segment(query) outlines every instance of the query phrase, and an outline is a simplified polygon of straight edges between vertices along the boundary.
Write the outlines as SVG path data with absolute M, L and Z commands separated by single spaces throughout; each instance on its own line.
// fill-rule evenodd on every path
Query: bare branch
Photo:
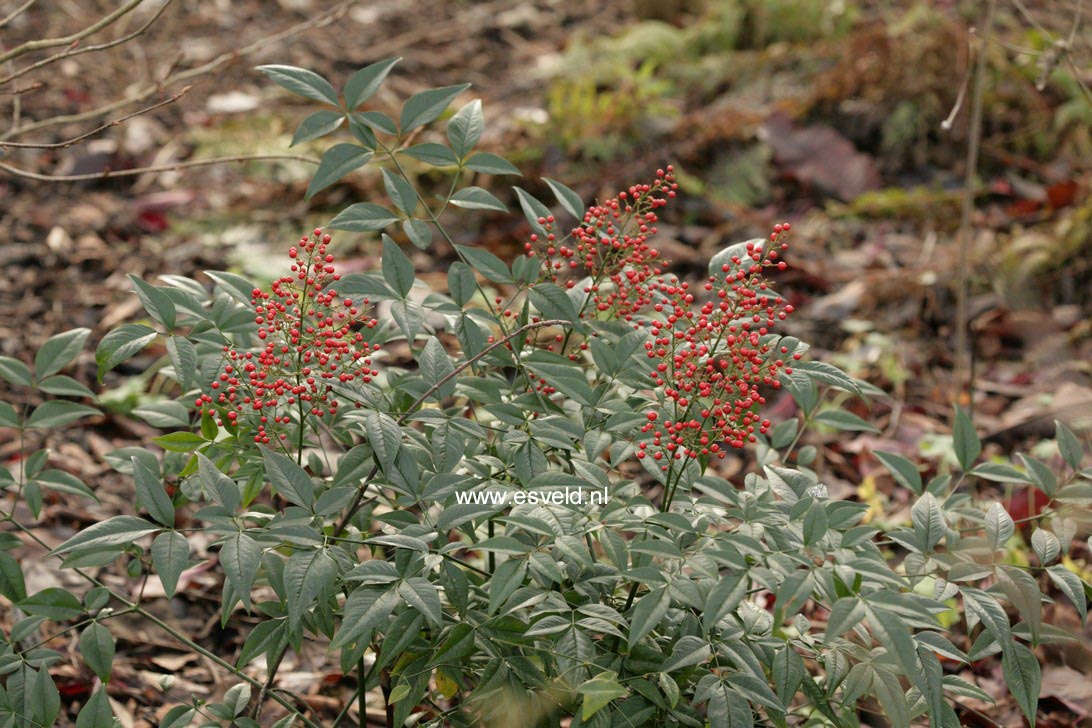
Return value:
M 70 115 L 56 116 L 9 130 L 0 136 L 1 141 L 36 130 L 61 124 L 81 122 L 99 117 L 133 104 L 140 103 L 164 88 L 199 77 L 212 71 L 227 63 L 255 52 L 279 41 L 311 29 L 325 26 L 340 18 L 357 0 L 345 0 L 329 11 L 270 36 L 258 40 L 243 48 L 225 53 L 202 65 L 167 77 L 156 83 L 147 85 L 132 95 L 95 109 Z
M 17 8 L 7 16 L 0 20 L 0 27 L 1 29 L 32 6 L 37 0 L 27 0 L 24 4 Z
M 60 149 L 72 146 L 88 138 L 133 118 L 150 112 L 175 102 L 188 92 L 193 86 L 186 86 L 174 95 L 162 101 L 113 120 L 81 135 L 63 142 L 51 143 L 25 143 L 0 141 L 0 148 Z
M 61 46 L 70 45 L 107 27 L 137 7 L 144 0 L 131 0 L 113 12 L 91 25 L 76 33 L 61 38 L 43 39 L 28 41 L 7 52 L 0 55 L 0 63 L 16 58 L 30 52 Z
M 38 181 L 59 182 L 74 182 L 95 180 L 187 169 L 226 163 L 254 161 L 297 161 L 317 165 L 319 160 L 311 157 L 289 154 L 252 154 L 210 158 L 162 165 L 119 170 L 109 170 L 99 173 L 72 175 L 54 175 L 42 174 L 16 168 L 0 162 L 0 169 L 16 176 Z
M 123 44 L 144 33 L 164 12 L 173 0 L 165 0 L 146 23 L 132 33 L 118 38 L 112 41 L 90 46 L 71 48 L 51 56 L 15 72 L 0 81 L 0 87 L 28 73 L 61 60 L 86 53 L 104 50 Z

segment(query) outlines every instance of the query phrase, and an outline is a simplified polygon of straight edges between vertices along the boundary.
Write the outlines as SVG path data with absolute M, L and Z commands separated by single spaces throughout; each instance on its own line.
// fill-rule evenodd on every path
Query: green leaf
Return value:
M 142 536 L 161 530 L 163 528 L 136 516 L 119 515 L 94 524 L 76 534 L 64 543 L 53 550 L 51 554 L 59 554 L 77 551 L 84 551 L 131 543 Z
M 658 588 L 651 591 L 637 601 L 633 609 L 633 613 L 630 621 L 631 627 L 627 642 L 628 646 L 632 649 L 641 639 L 658 627 L 667 612 L 670 602 L 670 597 L 666 588 Z
M 110 680 L 111 670 L 115 652 L 115 641 L 109 629 L 98 622 L 93 622 L 81 632 L 79 643 L 79 650 L 85 662 L 104 683 Z
M 461 208 L 475 210 L 486 210 L 504 212 L 508 212 L 508 207 L 492 194 L 480 187 L 470 186 L 460 190 L 449 198 L 449 202 L 453 205 Z
M 451 119 L 448 124 L 446 133 L 452 149 L 459 158 L 465 157 L 478 142 L 484 130 L 484 118 L 482 110 L 482 104 L 479 99 L 475 99 L 460 109 Z
M 447 275 L 449 291 L 452 298 L 458 306 L 463 307 L 473 298 L 477 291 L 477 282 L 472 268 L 461 261 L 456 261 L 449 266 Z
M 203 488 L 215 502 L 223 506 L 230 511 L 235 511 L 241 504 L 242 495 L 238 485 L 235 481 L 223 473 L 206 457 L 201 453 L 197 453 L 198 471 Z
M 1035 726 L 1037 708 L 1041 690 L 1041 668 L 1033 652 L 1023 644 L 1012 641 L 1002 653 L 1002 670 L 1007 687 L 1031 725 Z
M 354 110 L 376 93 L 394 66 L 400 61 L 402 57 L 392 57 L 373 63 L 359 70 L 351 76 L 344 86 L 344 94 L 346 106 L 349 110 Z
M 1012 633 L 1008 618 L 1004 610 L 994 597 L 987 593 L 978 589 L 970 587 L 963 587 L 961 591 L 968 617 L 972 616 L 981 623 L 986 631 L 996 642 L 1002 646 L 1012 641 Z
M 873 453 L 890 472 L 897 483 L 918 495 L 922 494 L 924 489 L 921 476 L 915 464 L 901 455 L 880 451 L 875 451 Z
M 418 204 L 417 194 L 412 184 L 402 176 L 395 174 L 384 168 L 381 172 L 387 193 L 394 205 L 402 212 L 407 215 L 412 215 Z
M 295 461 L 280 453 L 265 449 L 263 453 L 266 474 L 270 482 L 279 494 L 295 505 L 308 510 L 312 509 L 314 501 L 314 484 L 310 476 Z
M 132 461 L 135 487 L 138 500 L 155 520 L 168 528 L 173 528 L 175 523 L 175 510 L 172 500 L 167 494 L 161 478 L 158 473 L 152 470 L 139 458 L 133 456 Z
M 1058 557 L 1061 551 L 1061 545 L 1057 536 L 1050 531 L 1041 528 L 1037 528 L 1032 535 L 1031 540 L 1033 549 L 1041 565 L 1045 566 Z
M 393 418 L 384 413 L 370 411 L 365 414 L 365 428 L 368 444 L 372 447 L 377 461 L 385 471 L 390 471 L 396 459 L 402 443 L 402 434 L 400 428 Z
M 483 249 L 459 245 L 454 245 L 456 251 L 478 272 L 493 282 L 502 283 L 514 283 L 509 268 L 502 260 L 492 253 Z
M 899 615 L 884 609 L 870 609 L 870 623 L 873 633 L 877 640 L 894 660 L 902 672 L 915 686 L 919 686 L 921 675 L 921 668 L 917 655 L 917 648 L 905 619 Z
M 0 594 L 12 602 L 19 602 L 27 597 L 25 581 L 19 562 L 9 554 L 4 551 L 0 551 Z
M 143 349 L 156 338 L 157 332 L 149 327 L 138 324 L 127 324 L 110 331 L 101 341 L 97 347 L 95 356 L 98 367 L 98 380 L 101 384 L 104 374 Z
M 557 285 L 549 282 L 544 282 L 536 285 L 528 291 L 531 304 L 544 316 L 551 319 L 557 319 L 568 322 L 575 322 L 579 317 L 575 304 L 569 296 Z
M 548 178 L 543 178 L 563 208 L 571 215 L 579 221 L 583 220 L 585 209 L 583 201 L 578 194 L 568 187 L 561 183 Z
M 801 361 L 793 364 L 794 371 L 803 373 L 810 378 L 818 382 L 826 384 L 837 389 L 859 395 L 863 394 L 860 386 L 854 379 L 838 368 L 825 362 L 813 361 Z
M 426 384 L 432 386 L 450 376 L 454 373 L 455 369 L 443 346 L 436 337 L 429 337 L 419 357 L 420 372 Z M 438 402 L 453 395 L 455 387 L 455 382 L 453 377 L 439 388 L 431 397 Z
M 98 498 L 91 489 L 77 477 L 58 469 L 45 469 L 33 477 L 34 482 L 41 486 L 57 492 L 71 494 L 89 498 L 98 502 Z
M 331 588 L 337 575 L 337 564 L 324 548 L 311 551 L 296 551 L 288 560 L 284 569 L 284 582 L 286 590 L 286 603 L 290 630 L 295 630 L 306 610 L 310 608 L 318 596 Z
M 1045 464 L 1020 452 L 1018 456 L 1028 474 L 1028 480 L 1040 490 L 1049 496 L 1053 497 L 1056 493 L 1058 488 L 1058 483 L 1057 478 L 1051 469 Z
M 34 409 L 24 426 L 29 429 L 37 428 L 48 429 L 60 427 L 85 417 L 100 414 L 97 409 L 65 400 L 53 400 L 45 402 Z
M 1072 431 L 1065 424 L 1058 420 L 1055 420 L 1056 438 L 1060 452 L 1065 462 L 1075 471 L 1079 470 L 1083 457 L 1083 449 L 1081 443 Z
M 980 477 L 984 479 L 996 482 L 1019 483 L 1025 483 L 1029 482 L 1029 477 L 1012 466 L 1005 463 L 989 462 L 984 462 L 975 466 L 968 474 Z
M 159 534 L 154 540 L 151 549 L 153 564 L 162 584 L 166 595 L 168 599 L 173 598 L 176 591 L 180 575 L 189 565 L 189 546 L 185 537 L 177 531 L 170 531 Z
M 387 703 L 393 704 L 402 700 L 410 694 L 411 690 L 408 684 L 402 683 L 392 689 Z
M 471 156 L 463 165 L 467 168 L 484 174 L 499 175 L 514 175 L 521 176 L 520 170 L 503 158 L 495 154 L 482 152 L 478 152 Z
M 235 666 L 241 668 L 246 666 L 253 660 L 263 654 L 278 654 L 287 643 L 287 619 L 271 619 L 257 623 L 247 636 Z
M 406 580 L 398 585 L 398 593 L 408 605 L 420 613 L 436 628 L 440 628 L 442 624 L 442 609 L 439 594 L 436 587 L 425 578 L 415 577 Z
M 54 375 L 41 380 L 38 384 L 38 389 L 47 393 L 62 396 L 83 397 L 95 399 L 96 395 L 84 385 L 72 378 L 64 375 Z
M 1087 621 L 1087 606 L 1088 600 L 1086 596 L 1088 588 L 1081 578 L 1059 563 L 1046 569 L 1049 576 L 1055 585 L 1076 607 L 1081 618 L 1082 626 Z
M 616 672 L 602 672 L 595 677 L 582 683 L 576 690 L 583 697 L 581 713 L 581 721 L 587 721 L 596 713 L 614 700 L 629 696 L 629 690 L 618 682 Z
M 394 240 L 385 234 L 383 238 L 382 261 L 382 271 L 385 279 L 403 299 L 407 297 L 415 280 L 413 264 Z
M 345 122 L 345 116 L 339 112 L 327 110 L 322 110 L 313 113 L 306 117 L 299 125 L 290 144 L 292 146 L 322 137 L 338 129 Z
M 431 244 L 433 236 L 431 227 L 426 221 L 415 219 L 402 221 L 403 232 L 413 245 L 419 249 L 424 250 L 428 248 Z
M 396 590 L 379 591 L 374 589 L 359 588 L 351 593 L 345 603 L 341 625 L 331 644 L 331 648 L 341 648 L 354 643 L 365 643 L 370 642 L 375 629 L 387 620 L 399 600 Z
M 233 718 L 242 714 L 250 700 L 251 694 L 251 689 L 250 685 L 244 682 L 233 686 L 226 691 L 223 699 L 223 703 L 229 710 Z
M 231 584 L 248 612 L 251 608 L 251 589 L 261 563 L 261 547 L 251 536 L 241 532 L 229 536 L 223 543 L 219 556 L 219 560 L 227 579 Z
M 529 223 L 533 232 L 537 234 L 544 240 L 548 233 L 538 219 L 546 218 L 551 214 L 548 208 L 542 203 L 525 191 L 517 187 L 513 187 L 516 194 L 525 217 Z
M 901 683 L 896 675 L 888 669 L 881 669 L 877 667 L 874 671 L 873 689 L 879 702 L 893 726 L 911 726 L 911 719 L 905 693 Z
M 0 356 L 0 377 L 13 384 L 21 386 L 31 386 L 32 382 L 32 375 L 29 367 L 21 361 L 8 356 Z
M 459 162 L 453 151 L 449 148 L 441 144 L 433 142 L 427 142 L 404 149 L 398 152 L 430 165 L 438 167 L 457 166 Z
M 321 102 L 328 103 L 336 107 L 341 106 L 336 92 L 329 82 L 313 71 L 286 65 L 264 65 L 256 68 L 279 85 L 295 94 Z
M 329 227 L 333 229 L 355 232 L 375 232 L 400 221 L 399 217 L 380 205 L 372 203 L 356 203 L 343 210 L 330 221 Z
M 998 584 L 1011 604 L 1015 607 L 1021 618 L 1027 623 L 1033 643 L 1038 644 L 1042 623 L 1042 593 L 1035 578 L 1026 571 L 1017 567 L 1004 564 L 999 564 L 995 571 Z
M 790 705 L 804 679 L 805 667 L 802 659 L 790 645 L 786 645 L 780 648 L 774 657 L 772 669 L 774 687 L 778 697 L 785 706 Z
M 184 431 L 179 431 L 151 439 L 153 442 L 161 447 L 165 450 L 172 452 L 188 452 L 206 443 L 205 439 L 195 433 Z
M 660 671 L 666 673 L 703 663 L 711 657 L 712 651 L 708 642 L 704 638 L 688 635 L 680 638 L 673 646 L 671 654 L 660 667 Z
M 318 192 L 336 182 L 349 173 L 365 165 L 373 156 L 372 151 L 359 145 L 348 143 L 341 143 L 329 148 L 323 155 L 319 165 L 305 193 L 305 199 L 309 200 Z
M 20 428 L 20 417 L 12 405 L 6 402 L 0 401 L 0 427 Z
M 913 524 L 917 542 L 923 553 L 930 553 L 933 549 L 946 534 L 946 525 L 943 513 L 939 503 L 931 493 L 925 493 L 913 506 L 911 510 Z
M 145 310 L 150 316 L 169 330 L 174 327 L 177 313 L 174 302 L 164 289 L 152 285 L 137 276 L 129 274 L 128 278 L 132 282 L 135 291 Z
M 489 597 L 488 614 L 493 615 L 522 584 L 525 578 L 527 569 L 527 559 L 508 559 L 497 566 L 487 588 Z
M 40 380 L 58 372 L 70 364 L 80 353 L 90 332 L 88 328 L 77 328 L 53 336 L 43 343 L 35 356 L 34 367 L 34 376 Z
M 84 612 L 82 605 L 75 595 L 64 589 L 55 587 L 50 587 L 37 592 L 18 602 L 16 606 L 28 615 L 43 616 L 55 622 L 62 622 L 76 618 Z
M 1014 534 L 1014 521 L 1000 502 L 993 502 L 987 510 L 985 518 L 985 530 L 991 548 L 996 550 L 1003 547 Z
M 91 697 L 81 709 L 76 720 L 76 728 L 112 728 L 114 719 L 112 711 L 106 692 L 106 688 L 104 686 L 96 690 Z M 186 724 L 178 723 L 171 723 L 169 728 L 179 728 L 183 725 L 188 725 L 188 721 Z M 165 721 L 162 725 L 168 725 Z
M 842 431 L 856 431 L 879 432 L 877 428 L 853 413 L 840 409 L 827 409 L 816 414 L 814 418 L 815 422 L 829 426 Z
M 953 428 L 953 444 L 957 460 L 964 471 L 970 470 L 981 451 L 981 444 L 969 415 L 962 407 L 956 405 L 955 418 Z
M 823 645 L 829 645 L 834 638 L 840 637 L 853 628 L 862 621 L 865 615 L 865 605 L 859 597 L 852 596 L 838 599 L 834 604 L 829 615 L 823 641 Z
M 402 108 L 400 119 L 400 133 L 404 135 L 413 129 L 428 123 L 438 118 L 446 109 L 458 94 L 469 88 L 470 83 L 431 89 L 420 92 L 410 97 Z

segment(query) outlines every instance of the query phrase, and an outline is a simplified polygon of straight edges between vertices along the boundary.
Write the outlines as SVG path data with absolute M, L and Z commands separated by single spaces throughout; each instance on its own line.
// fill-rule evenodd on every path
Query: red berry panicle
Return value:
M 375 328 L 377 320 L 366 315 L 367 299 L 358 307 L 351 298 L 341 298 L 331 286 L 341 279 L 335 268 L 333 255 L 326 250 L 331 237 L 318 229 L 290 249 L 290 274 L 274 280 L 269 291 L 256 288 L 251 292 L 258 337 L 265 347 L 255 351 L 243 351 L 224 346 L 225 365 L 208 392 L 198 398 L 195 405 L 223 425 L 250 424 L 255 443 L 269 444 L 271 430 L 280 439 L 287 439 L 282 427 L 291 424 L 293 411 L 301 420 L 308 415 L 316 417 L 334 416 L 341 405 L 333 386 L 353 383 L 368 384 L 378 373 L 372 366 L 371 354 L 381 346 L 367 342 L 362 330 Z
M 779 255 L 788 247 L 783 238 L 790 228 L 788 223 L 776 225 L 768 243 L 748 244 L 744 255 L 731 257 L 703 286 L 705 295 L 694 291 L 692 286 L 673 277 L 656 283 L 657 302 L 652 307 L 660 316 L 648 324 L 652 339 L 644 344 L 648 359 L 655 363 L 650 376 L 662 398 L 663 410 L 650 410 L 642 430 L 651 440 L 640 443 L 638 457 L 666 461 L 705 456 L 725 457 L 724 443 L 736 449 L 756 440 L 755 433 L 766 433 L 771 424 L 755 411 L 766 402 L 762 388 L 779 389 L 779 373 L 792 373 L 781 356 L 788 357 L 788 349 L 773 350 L 775 339 L 767 336 L 794 308 L 769 289 L 764 272 L 769 268 L 785 269 Z M 661 419 L 660 412 L 672 413 Z
M 588 298 L 580 317 L 599 316 L 628 320 L 652 302 L 652 288 L 660 275 L 663 263 L 657 250 L 647 243 L 656 232 L 657 211 L 675 197 L 677 189 L 672 167 L 658 170 L 652 183 L 636 184 L 607 201 L 594 205 L 586 211 L 582 221 L 563 241 L 557 241 L 554 231 L 556 223 L 553 216 L 538 219 L 539 223 L 547 233 L 544 241 L 534 234 L 525 246 L 527 256 L 542 256 L 545 279 L 570 289 L 575 287 L 579 276 L 586 276 L 588 280 L 583 289 Z

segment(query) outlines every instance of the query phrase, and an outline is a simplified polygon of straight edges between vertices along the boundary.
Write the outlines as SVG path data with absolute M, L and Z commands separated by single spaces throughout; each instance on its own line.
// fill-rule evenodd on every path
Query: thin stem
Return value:
M 27 0 L 23 4 L 17 8 L 8 15 L 0 20 L 0 27 L 1 29 L 32 6 L 37 0 Z
M 170 75 L 160 81 L 145 86 L 131 95 L 89 111 L 66 115 L 57 115 L 19 127 L 14 127 L 0 135 L 0 139 L 7 139 L 36 130 L 53 126 L 84 121 L 100 117 L 119 109 L 143 101 L 164 88 L 202 76 L 228 63 L 235 62 L 240 58 L 251 54 L 277 42 L 311 29 L 325 26 L 340 18 L 357 0 L 345 0 L 328 11 L 272 35 L 260 39 L 242 48 L 229 51 L 198 67 Z
M 32 71 L 68 58 L 75 56 L 107 49 L 121 45 L 143 34 L 164 12 L 173 0 L 165 0 L 158 10 L 139 28 L 131 33 L 107 42 L 89 46 L 70 48 L 28 66 L 13 73 L 0 81 L 0 87 Z
M 968 335 L 969 317 L 968 301 L 969 291 L 971 228 L 982 126 L 983 102 L 989 45 L 992 33 L 997 0 L 989 0 L 976 65 L 971 113 L 959 236 L 957 305 L 954 380 L 957 400 L 966 397 L 965 405 L 973 410 L 973 384 L 972 359 Z
M 23 170 L 0 162 L 0 169 L 13 175 L 38 181 L 57 182 L 73 182 L 95 180 L 187 169 L 225 163 L 280 160 L 297 161 L 317 165 L 320 161 L 308 156 L 289 154 L 251 154 L 209 158 L 163 165 L 120 170 L 109 170 L 99 173 L 72 175 L 47 175 Z
M 33 51 L 73 44 L 84 38 L 97 32 L 107 27 L 123 16 L 135 9 L 143 0 L 131 0 L 113 12 L 91 25 L 78 32 L 65 37 L 28 41 L 0 55 L 0 63 L 8 61 Z
M 359 728 L 367 728 L 367 709 L 366 684 L 367 674 L 365 670 L 365 663 L 362 655 L 357 662 L 357 671 L 359 683 L 357 688 L 358 712 L 358 724 Z
M 38 149 L 60 149 L 72 146 L 86 139 L 135 117 L 146 114 L 170 104 L 178 100 L 190 90 L 193 86 L 186 86 L 178 92 L 165 100 L 115 119 L 74 138 L 65 141 L 54 143 L 25 143 L 0 141 L 0 148 L 8 147 L 13 148 Z

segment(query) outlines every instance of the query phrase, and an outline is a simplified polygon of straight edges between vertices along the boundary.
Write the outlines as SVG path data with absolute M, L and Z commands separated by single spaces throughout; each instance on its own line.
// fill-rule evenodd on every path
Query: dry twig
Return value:
M 298 161 L 317 165 L 320 160 L 302 155 L 284 154 L 253 154 L 251 155 L 238 155 L 186 161 L 172 164 L 117 170 L 109 170 L 99 173 L 72 175 L 51 175 L 32 172 L 0 163 L 0 170 L 16 176 L 38 181 L 57 182 L 74 182 L 104 179 L 186 169 L 225 163 L 255 161 Z

